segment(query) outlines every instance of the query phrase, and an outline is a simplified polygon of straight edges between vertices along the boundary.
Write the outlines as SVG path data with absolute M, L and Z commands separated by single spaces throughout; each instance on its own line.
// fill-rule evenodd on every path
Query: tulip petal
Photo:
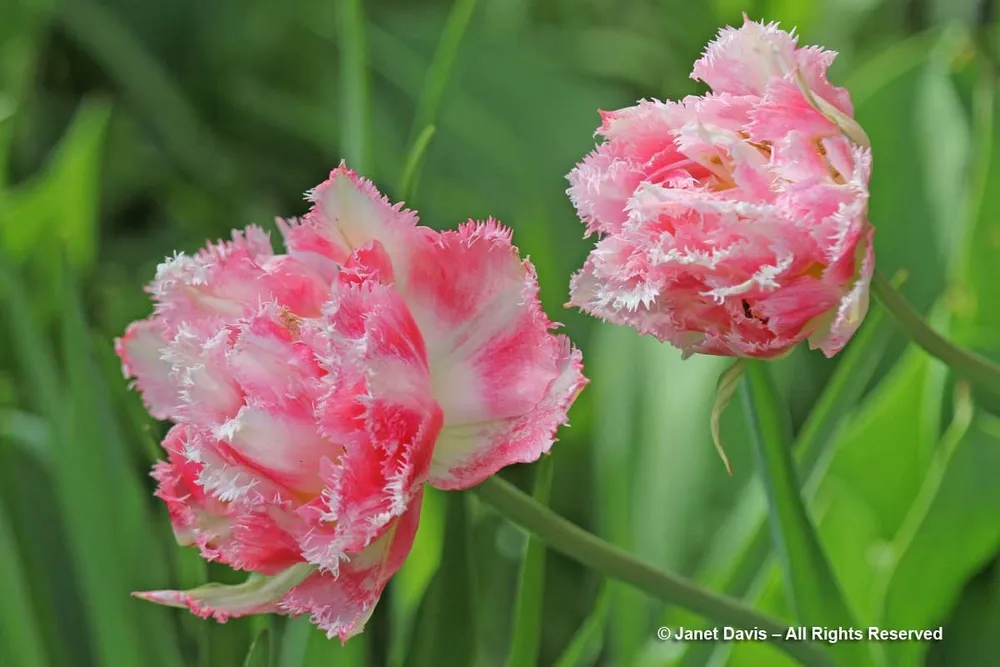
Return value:
M 307 579 L 315 570 L 315 566 L 299 563 L 274 576 L 266 576 L 254 573 L 243 583 L 236 585 L 227 585 L 211 583 L 187 591 L 165 590 L 132 593 L 135 597 L 162 605 L 189 609 L 193 613 L 203 618 L 212 618 L 222 623 L 231 618 L 278 611 L 277 604 L 287 592 Z
M 123 336 L 115 341 L 115 350 L 122 362 L 123 373 L 126 378 L 135 377 L 134 383 L 141 393 L 143 401 L 151 415 L 157 419 L 167 419 L 171 413 L 182 401 L 177 387 L 171 377 L 171 364 L 162 358 L 166 345 L 161 324 L 153 318 L 134 322 L 128 326 Z
M 332 280 L 340 267 L 346 264 L 355 250 L 366 246 L 373 240 L 378 241 L 384 246 L 397 269 L 405 262 L 407 241 L 413 236 L 419 234 L 416 214 L 388 201 L 369 180 L 361 177 L 343 163 L 332 171 L 328 179 L 307 194 L 314 207 L 301 221 L 282 221 L 280 225 L 290 255 L 317 270 L 328 280 Z
M 293 615 L 310 614 L 312 622 L 326 632 L 328 637 L 338 636 L 343 641 L 361 632 L 372 613 L 387 582 L 403 564 L 412 547 L 419 521 L 422 496 L 422 491 L 418 491 L 411 501 L 408 509 L 374 542 L 363 551 L 348 558 L 342 563 L 336 575 L 323 571 L 317 572 L 286 594 L 279 603 L 281 610 Z
M 435 241 L 422 244 L 414 251 L 405 296 L 426 342 L 436 398 L 444 412 L 444 426 L 435 449 L 429 481 L 441 489 L 469 488 L 508 464 L 533 461 L 550 449 L 557 427 L 567 422 L 567 409 L 586 382 L 581 373 L 581 356 L 564 337 L 549 332 L 555 327 L 541 311 L 535 274 L 530 262 L 520 260 L 517 249 L 511 245 L 511 232 L 493 221 L 466 224 L 453 232 L 444 232 Z

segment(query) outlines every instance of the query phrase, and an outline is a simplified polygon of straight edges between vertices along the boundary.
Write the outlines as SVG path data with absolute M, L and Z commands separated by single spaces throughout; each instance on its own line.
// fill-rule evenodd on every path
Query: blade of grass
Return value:
M 771 529 L 791 606 L 799 622 L 811 626 L 840 627 L 855 627 L 854 619 L 820 543 L 816 530 L 803 501 L 792 456 L 789 415 L 781 403 L 766 365 L 755 361 L 748 365 L 742 389 L 748 424 L 757 455 L 759 470 L 767 493 Z M 847 665 L 870 665 L 870 655 L 863 645 L 842 641 L 831 648 Z
M 29 591 L 26 585 L 28 580 L 23 568 L 17 544 L 6 515 L 4 508 L 0 505 L 0 580 L 6 582 L 4 594 L 0 596 L 0 645 L 5 646 L 0 653 L 6 664 L 28 667 L 43 667 L 48 664 L 47 653 Z
M 11 357 L 18 360 L 28 381 L 26 388 L 33 407 L 42 415 L 48 417 L 60 414 L 61 398 L 58 378 L 53 360 L 44 348 L 45 338 L 36 327 L 28 301 L 25 287 L 14 273 L 4 248 L 0 248 L 0 303 L 4 304 L 14 351 Z
M 576 632 L 570 642 L 555 663 L 555 667 L 586 667 L 595 663 L 600 654 L 603 643 L 606 624 L 613 589 L 609 582 L 605 581 L 602 585 L 591 613 Z
M 92 380 L 93 368 L 86 342 L 89 336 L 75 292 L 76 288 L 68 269 L 63 265 L 63 294 L 65 298 L 61 326 L 62 349 L 68 384 L 67 404 L 58 413 L 49 415 L 56 437 L 55 458 L 58 464 L 54 472 L 72 551 L 71 560 L 78 573 L 100 664 L 112 667 L 131 667 L 149 662 L 142 647 L 141 635 L 129 595 L 128 582 L 121 577 L 126 570 L 126 548 L 116 531 L 119 513 L 108 490 L 116 487 L 105 458 L 100 452 L 102 437 Z
M 476 5 L 476 0 L 455 0 L 449 13 L 439 41 L 425 76 L 423 88 L 418 100 L 410 136 L 410 148 L 408 153 L 413 161 L 412 165 L 407 162 L 407 171 L 410 175 L 409 179 L 404 178 L 404 189 L 406 196 L 410 196 L 416 188 L 426 147 L 420 148 L 421 139 L 434 124 L 457 58 L 460 45 Z M 428 135 L 423 143 L 430 142 Z
M 399 200 L 405 202 L 413 194 L 417 172 L 436 129 L 434 125 L 427 125 L 416 138 L 407 156 L 402 173 Z
M 248 652 L 242 667 L 270 667 L 270 634 L 267 627 L 261 629 L 255 638 Z
M 545 545 L 535 537 L 529 537 L 519 577 L 510 649 L 507 659 L 507 667 L 516 667 L 537 664 L 541 640 L 545 564 Z M 552 455 L 542 457 L 536 466 L 533 497 L 539 504 L 548 505 L 554 468 Z
M 352 168 L 361 173 L 370 172 L 369 155 L 369 84 L 367 66 L 366 28 L 362 0 L 339 0 L 336 4 L 336 19 L 338 31 L 338 40 L 342 47 L 340 72 L 341 98 L 342 149 L 345 158 Z

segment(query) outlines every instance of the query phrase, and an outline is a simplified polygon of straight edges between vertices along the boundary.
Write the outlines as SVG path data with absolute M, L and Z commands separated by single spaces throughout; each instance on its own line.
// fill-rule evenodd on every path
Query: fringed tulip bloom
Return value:
M 308 196 L 314 206 L 303 220 L 280 223 L 288 254 L 274 254 L 267 234 L 254 226 L 193 256 L 177 255 L 160 265 L 150 291 L 156 304 L 153 317 L 132 324 L 116 345 L 126 376 L 133 377 L 152 416 L 175 422 L 163 444 L 169 458 L 156 465 L 157 495 L 166 502 L 178 542 L 197 546 L 204 557 L 253 573 L 244 585 L 142 593 L 140 597 L 219 619 L 255 613 L 311 614 L 314 624 L 344 640 L 362 630 L 387 582 L 405 560 L 416 533 L 424 482 L 445 490 L 474 486 L 510 463 L 534 461 L 548 451 L 571 403 L 582 388 L 581 355 L 541 312 L 533 266 L 519 257 L 509 231 L 491 220 L 440 233 L 418 225 L 415 214 L 392 205 L 369 183 L 342 166 Z
M 795 36 L 777 28 L 746 20 L 741 29 L 725 28 L 695 64 L 691 77 L 709 85 L 712 92 L 675 102 L 643 101 L 632 107 L 604 114 L 598 133 L 606 140 L 570 173 L 568 192 L 588 231 L 602 237 L 571 284 L 571 304 L 608 321 L 628 325 L 678 347 L 685 353 L 767 358 L 783 355 L 804 339 L 830 357 L 843 348 L 867 312 L 869 284 L 874 267 L 873 230 L 866 217 L 871 158 L 867 137 L 854 120 L 848 92 L 829 83 L 825 75 L 836 54 L 816 47 L 798 48 Z

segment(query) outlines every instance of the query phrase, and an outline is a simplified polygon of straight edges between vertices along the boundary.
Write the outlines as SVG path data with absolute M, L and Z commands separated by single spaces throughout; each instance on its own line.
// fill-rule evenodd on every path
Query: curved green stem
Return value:
M 876 273 L 873 277 L 872 284 L 874 294 L 909 338 L 927 352 L 949 366 L 957 373 L 975 382 L 981 383 L 1000 396 L 1000 366 L 982 356 L 956 345 L 932 329 L 897 290 L 880 274 Z
M 497 476 L 493 476 L 474 489 L 478 495 L 501 514 L 541 540 L 553 549 L 607 576 L 630 584 L 664 601 L 682 606 L 722 625 L 742 629 L 759 628 L 772 636 L 777 647 L 807 666 L 830 667 L 834 664 L 829 656 L 814 644 L 782 640 L 789 626 L 776 619 L 761 614 L 739 601 L 704 589 L 684 578 L 659 570 L 573 524 L 540 504 Z

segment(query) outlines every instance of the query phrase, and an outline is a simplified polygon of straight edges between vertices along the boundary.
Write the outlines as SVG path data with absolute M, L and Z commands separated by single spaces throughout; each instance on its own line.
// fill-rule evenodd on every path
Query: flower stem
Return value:
M 758 612 L 739 601 L 702 588 L 693 582 L 673 574 L 661 571 L 571 523 L 537 502 L 497 476 L 493 476 L 474 489 L 479 496 L 506 518 L 537 537 L 553 549 L 607 576 L 630 584 L 664 601 L 684 607 L 724 626 L 742 629 L 758 628 L 775 639 L 775 646 L 809 667 L 830 667 L 834 664 L 831 658 L 818 647 L 810 643 L 784 640 L 788 625 Z
M 932 329 L 897 290 L 880 274 L 876 273 L 872 279 L 873 292 L 886 309 L 895 319 L 899 326 L 913 342 L 960 374 L 973 381 L 984 385 L 1000 396 L 1000 366 L 982 356 L 956 345 Z

